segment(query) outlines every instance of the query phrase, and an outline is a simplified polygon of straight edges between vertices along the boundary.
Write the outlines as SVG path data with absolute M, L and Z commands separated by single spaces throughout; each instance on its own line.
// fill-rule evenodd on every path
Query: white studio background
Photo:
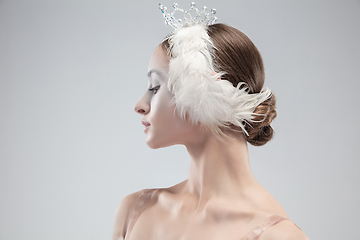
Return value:
M 190 161 L 184 148 L 178 146 L 151 151 L 146 145 L 140 116 L 133 112 L 133 106 L 147 88 L 147 64 L 152 51 L 171 30 L 164 22 L 158 8 L 158 1 L 89 0 L 0 0 L 0 240 L 34 239 L 41 240 L 110 239 L 116 207 L 121 199 L 130 193 L 146 188 L 168 187 L 186 179 Z M 265 85 L 273 89 L 278 99 L 278 118 L 274 121 L 275 139 L 263 147 L 250 147 L 250 156 L 254 174 L 285 208 L 292 219 L 312 239 L 360 239 L 358 228 L 360 211 L 359 174 L 360 145 L 359 82 L 360 56 L 360 0 L 335 1 L 307 0 L 290 1 L 200 0 L 197 5 L 217 8 L 218 19 L 243 31 L 250 37 L 263 54 L 267 77 Z M 179 0 L 179 6 L 187 6 L 189 1 Z M 173 2 L 167 0 L 162 3 L 170 8 Z

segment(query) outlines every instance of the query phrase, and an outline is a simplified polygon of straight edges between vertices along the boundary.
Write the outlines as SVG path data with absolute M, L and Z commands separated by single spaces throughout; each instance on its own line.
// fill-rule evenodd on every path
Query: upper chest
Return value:
M 128 240 L 185 240 L 197 240 L 201 239 L 212 240 L 218 240 L 222 239 L 233 240 L 240 240 L 251 231 L 255 228 L 261 219 L 245 211 L 232 211 L 228 210 L 222 211 L 209 211 L 205 210 L 197 213 L 195 213 L 186 208 L 174 210 L 170 210 L 161 206 L 153 205 L 145 210 L 136 221 L 130 235 L 125 239 Z

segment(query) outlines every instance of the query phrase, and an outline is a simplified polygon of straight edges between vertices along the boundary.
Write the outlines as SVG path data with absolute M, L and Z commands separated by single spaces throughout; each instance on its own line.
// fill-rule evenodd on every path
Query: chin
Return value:
M 168 147 L 174 145 L 176 145 L 170 141 L 167 141 L 154 138 L 147 138 L 146 140 L 146 144 L 147 144 L 149 148 L 154 149 L 156 149 Z
M 160 145 L 160 142 L 155 139 L 148 136 L 147 135 L 146 142 L 147 146 L 152 149 L 158 149 L 163 147 L 161 143 Z
M 150 142 L 151 143 L 147 142 L 147 146 L 152 149 L 158 149 L 162 147 L 163 146 L 160 146 L 156 144 L 154 144 Z

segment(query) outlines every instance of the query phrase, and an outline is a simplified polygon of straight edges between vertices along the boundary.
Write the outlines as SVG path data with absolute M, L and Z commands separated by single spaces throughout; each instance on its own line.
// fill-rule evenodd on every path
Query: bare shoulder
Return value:
M 125 227 L 127 218 L 131 208 L 133 205 L 135 201 L 145 190 L 146 189 L 136 192 L 132 193 L 123 198 L 119 204 L 116 211 L 113 235 L 112 239 L 114 240 L 118 240 L 123 239 L 123 237 L 125 233 Z
M 266 230 L 260 235 L 259 240 L 309 240 L 309 239 L 305 234 L 305 233 L 300 230 L 294 223 L 288 220 L 284 220 L 277 224 L 271 227 L 270 227 Z

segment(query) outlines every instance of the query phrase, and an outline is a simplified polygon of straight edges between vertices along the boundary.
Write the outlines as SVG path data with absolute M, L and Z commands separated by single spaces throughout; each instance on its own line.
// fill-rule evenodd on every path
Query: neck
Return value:
M 224 198 L 228 199 L 237 198 L 245 193 L 249 186 L 258 183 L 251 172 L 249 160 L 247 144 L 245 138 L 242 133 L 238 133 L 229 130 L 225 132 L 227 136 L 221 140 L 209 133 L 201 144 L 191 144 L 185 145 L 191 158 L 191 163 L 189 177 L 185 185 L 184 191 L 190 193 L 194 196 L 198 197 L 198 205 L 206 204 L 206 202 L 212 198 Z

